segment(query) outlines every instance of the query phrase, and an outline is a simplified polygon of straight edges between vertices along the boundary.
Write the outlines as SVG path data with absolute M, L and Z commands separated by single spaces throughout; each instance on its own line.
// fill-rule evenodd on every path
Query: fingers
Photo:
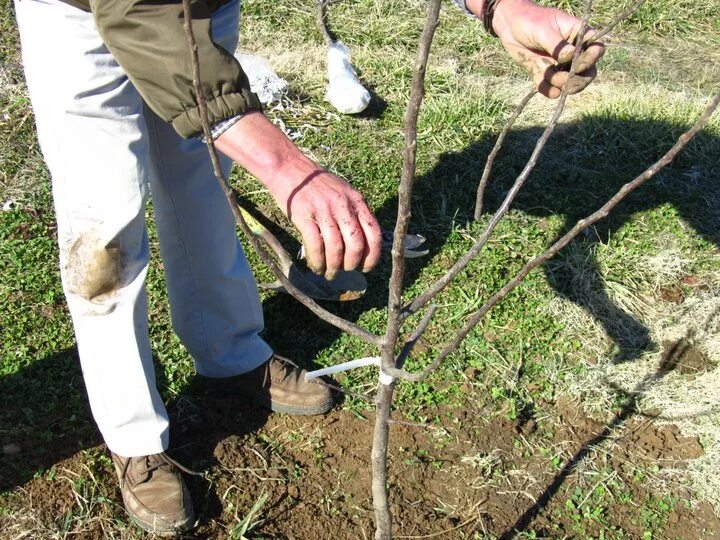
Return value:
M 344 245 L 344 250 L 342 264 L 343 269 L 347 271 L 352 270 L 360 266 L 364 256 L 366 244 L 364 236 L 364 232 L 353 209 L 345 216 L 341 217 L 338 221 Z
M 570 79 L 569 72 L 552 65 L 542 64 L 534 76 L 539 93 L 551 99 L 556 99 L 560 94 L 563 88 L 567 87 L 568 94 L 575 94 L 585 89 L 597 76 L 597 70 L 596 66 L 592 66 L 584 71 L 576 74 Z
M 541 33 L 543 43 L 542 48 L 556 60 L 558 65 L 563 66 L 567 65 L 566 69 L 568 70 L 575 51 L 577 37 L 582 27 L 582 21 L 563 12 L 559 12 L 556 16 L 557 26 L 560 32 L 560 37 L 555 32 L 546 31 Z M 595 42 L 596 29 L 588 28 L 583 38 L 583 47 L 577 62 L 576 72 L 581 73 L 589 69 L 597 63 L 604 54 L 606 48 L 602 42 Z M 558 43 L 558 36 L 562 40 Z
M 333 222 L 338 228 L 328 225 L 330 237 L 325 237 L 325 247 L 327 269 L 326 273 L 330 278 L 341 268 L 348 271 L 358 268 L 366 272 L 372 269 L 377 263 L 381 254 L 382 238 L 380 228 L 376 220 L 360 195 L 356 194 L 349 199 L 347 205 L 343 204 L 336 206 Z M 325 229 L 321 227 L 324 235 Z
M 548 24 L 538 25 L 532 35 L 533 44 L 528 44 L 535 49 L 535 64 L 532 70 L 533 77 L 540 93 L 552 99 L 557 98 L 561 90 L 567 86 L 568 93 L 573 94 L 583 90 L 597 75 L 596 65 L 605 52 L 604 44 L 600 42 L 593 42 L 596 31 L 590 28 L 582 38 L 585 44 L 578 58 L 575 77 L 569 81 L 569 70 L 575 50 L 575 43 L 582 26 L 581 20 L 559 10 L 550 9 L 545 11 Z
M 359 222 L 364 234 L 364 252 L 362 260 L 362 272 L 368 272 L 374 268 L 378 262 L 381 254 L 382 244 L 382 235 L 380 227 L 374 215 L 372 214 L 363 201 L 363 207 L 358 215 Z
M 577 73 L 574 77 L 566 82 L 568 94 L 575 94 L 585 89 L 597 76 L 597 70 L 596 66 L 593 66 L 581 73 Z
M 312 194 L 308 193 L 292 204 L 296 205 L 294 216 L 307 216 L 294 220 L 303 237 L 308 265 L 314 272 L 324 274 L 330 280 L 341 270 L 349 271 L 358 268 L 369 272 L 377 263 L 381 253 L 382 239 L 380 227 L 361 195 L 333 176 L 329 181 L 331 186 L 318 184 Z
M 326 269 L 325 248 L 323 237 L 317 224 L 313 219 L 305 219 L 297 222 L 296 225 L 302 236 L 308 267 L 314 272 L 318 274 L 324 274 Z
M 328 279 L 332 279 L 343 266 L 345 247 L 344 240 L 335 217 L 329 208 L 326 210 L 322 210 L 316 217 L 316 221 L 320 230 L 324 244 L 325 262 L 325 274 Z

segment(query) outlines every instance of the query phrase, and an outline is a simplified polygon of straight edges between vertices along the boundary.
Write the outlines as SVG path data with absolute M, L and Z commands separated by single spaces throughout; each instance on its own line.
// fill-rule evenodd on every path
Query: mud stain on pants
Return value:
M 80 236 L 72 245 L 69 250 L 66 268 L 66 275 L 69 291 L 89 301 L 100 300 L 99 297 L 115 291 L 120 285 L 120 251 L 118 246 L 103 240 L 94 232 L 88 232 Z

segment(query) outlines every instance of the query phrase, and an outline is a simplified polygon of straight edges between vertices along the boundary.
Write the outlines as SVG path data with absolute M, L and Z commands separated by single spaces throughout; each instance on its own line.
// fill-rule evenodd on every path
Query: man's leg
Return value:
M 26 78 L 36 118 L 40 145 L 51 173 L 58 230 L 63 287 L 74 324 L 83 373 L 93 414 L 113 457 L 127 511 L 140 526 L 156 533 L 188 528 L 194 521 L 191 503 L 177 467 L 163 452 L 168 443 L 168 418 L 156 388 L 147 326 L 147 302 L 144 285 L 148 261 L 148 240 L 144 221 L 149 155 L 149 147 L 142 100 L 99 38 L 91 15 L 56 0 L 18 0 L 15 5 L 19 25 Z
M 94 27 L 92 15 L 55 0 L 21 0 L 16 3 L 25 73 L 35 114 L 40 145 L 52 176 L 63 286 L 73 320 L 81 362 L 93 414 L 110 450 L 126 456 L 150 454 L 164 451 L 168 438 L 168 419 L 156 387 L 148 336 L 145 281 L 148 259 L 148 243 L 144 220 L 149 151 L 141 98 L 103 44 Z
M 305 383 L 303 371 L 271 354 L 273 350 L 258 336 L 263 328 L 262 310 L 256 284 L 236 234 L 235 221 L 224 194 L 214 177 L 205 144 L 198 139 L 184 140 L 167 124 L 148 111 L 147 118 L 150 127 L 152 162 L 156 168 L 151 176 L 151 190 L 172 309 L 173 326 L 195 360 L 197 372 L 208 377 L 225 379 L 227 390 L 248 395 L 276 411 L 294 414 L 318 414 L 326 412 L 332 406 L 332 396 L 326 388 L 314 383 Z M 232 53 L 236 48 L 239 16 L 238 2 L 231 2 L 213 14 L 212 26 L 214 41 Z M 231 164 L 227 158 L 221 158 L 226 176 Z
M 152 164 L 151 189 L 153 204 L 172 311 L 173 327 L 194 359 L 198 373 L 210 377 L 229 377 L 250 371 L 267 361 L 273 350 L 258 336 L 263 328 L 263 315 L 256 283 L 236 235 L 235 221 L 225 197 L 213 174 L 206 146 L 199 138 L 183 140 L 170 125 L 148 110 L 147 119 L 150 128 Z M 232 53 L 237 45 L 239 11 L 239 2 L 233 1 L 214 12 L 212 20 L 213 39 Z M 221 155 L 221 162 L 226 175 L 230 172 L 231 160 Z

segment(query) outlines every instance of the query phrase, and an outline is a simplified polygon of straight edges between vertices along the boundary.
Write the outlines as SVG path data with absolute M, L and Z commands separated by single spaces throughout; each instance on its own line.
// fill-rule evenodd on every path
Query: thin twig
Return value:
M 395 364 L 398 368 L 402 368 L 405 361 L 411 352 L 415 345 L 427 328 L 432 318 L 437 310 L 437 305 L 431 305 L 428 311 L 420 322 L 415 330 L 408 339 L 396 360 Z
M 392 425 L 394 424 L 409 427 L 420 427 L 420 428 L 436 430 L 438 426 L 434 426 L 430 424 L 425 424 L 417 422 L 409 422 L 405 421 L 397 420 L 390 418 L 387 422 Z
M 556 127 L 558 121 L 563 111 L 568 95 L 569 84 L 566 84 L 561 93 L 554 113 L 547 127 L 538 141 L 526 165 L 509 191 L 500 207 L 493 216 L 482 235 L 466 254 L 462 257 L 440 278 L 424 292 L 403 308 L 403 319 L 419 309 L 432 299 L 450 283 L 477 255 L 482 249 L 499 222 L 509 209 L 517 194 L 522 187 L 537 163 L 539 156 Z M 584 19 L 578 37 L 569 73 L 568 80 L 572 79 L 576 72 L 577 60 L 583 48 L 583 37 L 587 31 L 589 17 L 591 12 L 592 0 L 587 0 Z
M 316 17 L 320 30 L 326 43 L 326 45 L 330 46 L 335 42 L 335 38 L 333 34 L 330 30 L 327 24 L 325 10 L 328 4 L 328 0 L 317 0 L 317 4 Z
M 518 105 L 506 122 L 492 150 L 487 159 L 483 173 L 477 189 L 474 218 L 477 222 L 482 214 L 484 194 L 494 162 L 508 134 L 514 123 L 534 96 L 539 92 L 534 86 L 525 96 Z
M 592 41 L 598 41 L 613 30 L 616 26 L 635 13 L 647 0 L 638 0 L 637 2 L 618 15 L 602 29 L 592 35 Z
M 222 171 L 210 128 L 204 91 L 200 83 L 200 70 L 197 46 L 192 29 L 192 22 L 190 0 L 182 0 L 184 19 L 184 27 L 190 51 L 193 71 L 193 80 L 201 123 L 211 161 L 214 174 L 222 189 L 231 208 L 236 221 L 256 252 L 290 294 L 324 321 L 373 345 L 379 345 L 381 338 L 354 323 L 346 320 L 324 309 L 289 281 L 275 261 L 264 248 L 258 238 L 253 234 L 241 213 L 235 199 L 234 194 Z
M 472 522 L 480 520 L 478 516 L 474 516 L 456 526 L 452 528 L 442 531 L 435 533 L 424 535 L 410 535 L 396 536 L 397 539 L 425 539 L 438 537 L 463 528 Z
M 433 362 L 420 372 L 410 373 L 403 370 L 385 370 L 393 377 L 409 381 L 416 382 L 424 379 L 438 367 L 446 357 L 456 349 L 468 334 L 484 317 L 490 309 L 503 299 L 534 269 L 554 256 L 584 230 L 607 216 L 609 212 L 629 194 L 655 175 L 659 171 L 670 163 L 687 144 L 706 124 L 720 103 L 720 94 L 716 94 L 711 100 L 705 111 L 689 131 L 683 134 L 668 152 L 640 175 L 626 184 L 598 210 L 587 217 L 578 221 L 566 234 L 543 253 L 529 261 L 518 273 L 518 274 L 494 295 L 479 309 L 475 312 L 462 329 L 458 333 L 455 338 L 446 345 Z

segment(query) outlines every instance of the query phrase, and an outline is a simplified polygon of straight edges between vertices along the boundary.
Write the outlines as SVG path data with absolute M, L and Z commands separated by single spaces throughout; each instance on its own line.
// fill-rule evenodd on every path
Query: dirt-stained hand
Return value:
M 217 148 L 258 178 L 268 189 L 279 206 L 292 221 L 301 233 L 309 265 L 313 270 L 330 278 L 341 269 L 369 271 L 378 263 L 382 244 L 381 230 L 374 216 L 361 195 L 344 180 L 325 170 L 297 148 L 278 127 L 273 124 L 259 111 L 253 111 L 244 115 L 215 141 Z
M 341 269 L 347 270 L 360 269 L 367 272 L 376 265 L 380 257 L 382 241 L 381 231 L 377 221 L 361 195 L 344 180 L 318 167 L 305 177 L 290 190 L 283 190 L 274 194 L 278 203 L 301 233 L 309 267 L 314 271 L 325 274 L 330 280 Z
M 589 85 L 597 74 L 596 62 L 603 56 L 605 49 L 603 42 L 591 43 L 585 46 L 578 60 L 576 76 L 568 83 L 569 68 L 574 52 L 576 38 L 582 26 L 582 20 L 558 9 L 541 7 L 528 0 L 501 0 L 497 6 L 493 20 L 493 28 L 498 35 L 503 45 L 515 61 L 527 70 L 532 76 L 540 93 L 549 98 L 556 99 L 567 84 L 570 95 L 579 92 Z M 586 33 L 584 40 L 587 44 L 592 41 L 593 33 L 592 29 Z

